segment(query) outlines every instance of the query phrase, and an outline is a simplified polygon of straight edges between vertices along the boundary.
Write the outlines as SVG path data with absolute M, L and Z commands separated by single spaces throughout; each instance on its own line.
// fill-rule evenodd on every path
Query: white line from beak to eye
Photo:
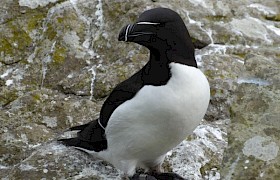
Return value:
M 146 22 L 139 22 L 135 24 L 140 25 L 157 25 L 161 23 Z
M 125 36 L 125 40 L 127 43 L 127 37 L 130 25 L 128 25 L 126 29 Z

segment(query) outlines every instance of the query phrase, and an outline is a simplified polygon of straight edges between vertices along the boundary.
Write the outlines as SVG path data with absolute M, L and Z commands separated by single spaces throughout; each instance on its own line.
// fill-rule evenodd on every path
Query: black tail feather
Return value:
M 92 142 L 84 141 L 80 139 L 77 137 L 78 138 L 61 139 L 57 140 L 66 146 L 70 146 L 77 147 L 85 149 L 92 151 L 98 152 L 103 150 L 107 148 L 107 141 Z
M 59 139 L 58 141 L 67 146 L 71 146 L 78 147 L 89 150 L 92 150 L 98 152 L 107 149 L 107 140 L 105 136 L 105 132 L 104 130 L 99 124 L 97 120 L 95 120 L 83 125 L 76 126 L 69 129 L 70 131 L 79 130 L 78 134 L 77 132 L 77 137 L 73 138 L 65 139 Z

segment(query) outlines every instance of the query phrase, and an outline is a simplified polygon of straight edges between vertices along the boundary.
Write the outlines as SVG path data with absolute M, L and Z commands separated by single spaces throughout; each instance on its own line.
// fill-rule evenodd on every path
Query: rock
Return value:
M 275 88 L 279 89 L 280 82 L 279 73 L 280 66 L 279 64 L 280 60 L 273 51 L 268 51 L 265 56 L 261 55 L 249 54 L 245 60 L 245 67 L 248 73 L 247 77 L 248 76 L 254 77 L 261 80 L 264 83 L 268 84 L 272 84 L 276 87 Z
M 111 166 L 99 160 L 93 158 L 82 152 L 78 151 L 74 151 L 60 144 L 53 142 L 41 146 L 32 152 L 33 153 L 22 162 L 14 167 L 6 177 L 11 178 L 18 178 L 27 177 L 31 179 L 39 179 L 52 177 L 67 178 L 79 179 L 84 178 L 88 178 L 92 179 L 97 180 L 104 176 L 100 173 L 105 173 L 109 175 L 114 177 L 118 177 L 120 173 Z M 71 156 L 68 155 L 71 154 Z M 92 169 L 95 168 L 95 170 Z
M 237 92 L 236 90 L 237 98 L 231 107 L 231 122 L 229 130 L 228 140 L 229 146 L 224 154 L 223 167 L 221 174 L 224 179 L 238 179 L 242 176 L 247 178 L 274 179 L 278 177 L 280 173 L 279 170 L 279 145 L 280 143 L 278 135 L 280 131 L 279 127 L 279 112 L 280 108 L 279 106 L 280 100 L 279 95 L 280 91 L 275 89 L 272 85 L 262 86 L 258 84 L 250 83 L 240 83 Z
M 122 179 L 122 173 L 107 163 L 75 150 L 56 143 L 56 139 L 74 134 L 62 133 L 69 127 L 85 123 L 98 117 L 102 103 L 116 85 L 129 77 L 143 66 L 148 60 L 148 50 L 138 45 L 116 41 L 119 31 L 123 26 L 136 20 L 139 14 L 145 10 L 155 7 L 166 7 L 177 11 L 185 22 L 196 48 L 196 57 L 200 69 L 206 74 L 211 86 L 211 101 L 206 116 L 200 126 L 176 148 L 169 152 L 163 166 L 166 171 L 174 171 L 188 179 L 250 179 L 276 179 L 279 175 L 279 128 L 280 105 L 279 84 L 280 60 L 279 47 L 280 41 L 279 2 L 274 0 L 249 2 L 245 1 L 233 1 L 229 2 L 188 0 L 183 2 L 177 1 L 152 1 L 148 0 L 132 1 L 122 0 L 118 1 L 100 0 L 93 1 L 81 0 L 41 0 L 31 1 L 21 0 L 17 2 L 2 0 L 0 12 L 0 117 L 0 178 L 15 179 L 23 176 L 28 179 L 40 179 L 44 178 L 63 179 L 67 178 L 80 179 Z
M 57 139 L 57 136 L 68 127 L 80 124 L 81 121 L 85 122 L 93 120 L 97 117 L 101 106 L 100 102 L 96 102 L 96 103 L 86 99 L 78 99 L 75 97 L 68 95 L 61 94 L 57 92 L 45 89 L 30 92 L 27 94 L 22 96 L 5 107 L 0 113 L 1 125 L 0 131 L 1 133 L 1 165 L 5 167 L 11 167 L 17 164 L 24 159 L 27 159 L 28 156 L 39 147 L 48 142 Z

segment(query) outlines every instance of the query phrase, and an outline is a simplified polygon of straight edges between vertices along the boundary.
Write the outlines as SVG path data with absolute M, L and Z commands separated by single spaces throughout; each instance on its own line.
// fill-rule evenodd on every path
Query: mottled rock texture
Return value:
M 115 1 L 103 0 L 1 0 L 0 5 L 0 177 L 6 179 L 96 179 L 121 179 L 123 174 L 107 163 L 71 148 L 58 144 L 55 140 L 62 136 L 71 136 L 63 131 L 70 127 L 96 119 L 103 102 L 114 86 L 141 68 L 148 61 L 148 51 L 139 45 L 117 41 L 119 30 L 126 24 L 136 20 L 138 15 L 145 10 L 155 7 L 168 7 L 178 12 L 186 23 L 196 48 L 196 58 L 200 68 L 208 77 L 211 87 L 211 101 L 205 118 L 199 127 L 177 147 L 168 153 L 164 166 L 165 171 L 174 171 L 188 179 L 276 179 L 280 177 L 280 113 L 280 4 L 278 0 L 221 1 L 199 0 L 143 0 L 135 1 L 121 0 Z

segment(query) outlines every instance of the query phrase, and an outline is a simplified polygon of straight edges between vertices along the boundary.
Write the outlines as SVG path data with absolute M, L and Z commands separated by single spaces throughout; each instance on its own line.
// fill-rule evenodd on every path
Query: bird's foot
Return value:
M 141 173 L 138 173 L 134 174 L 131 178 L 130 176 L 129 180 L 157 180 L 155 177 L 147 174 L 141 174 L 143 173 L 139 174 Z
M 141 174 L 137 173 L 133 175 L 133 176 L 128 179 L 132 180 L 187 180 L 185 179 L 179 175 L 175 173 L 171 172 L 168 173 L 157 173 L 145 174 Z
M 155 179 L 160 180 L 185 180 L 183 177 L 175 173 L 171 172 L 166 172 L 168 173 L 156 173 L 148 174 L 154 177 Z

